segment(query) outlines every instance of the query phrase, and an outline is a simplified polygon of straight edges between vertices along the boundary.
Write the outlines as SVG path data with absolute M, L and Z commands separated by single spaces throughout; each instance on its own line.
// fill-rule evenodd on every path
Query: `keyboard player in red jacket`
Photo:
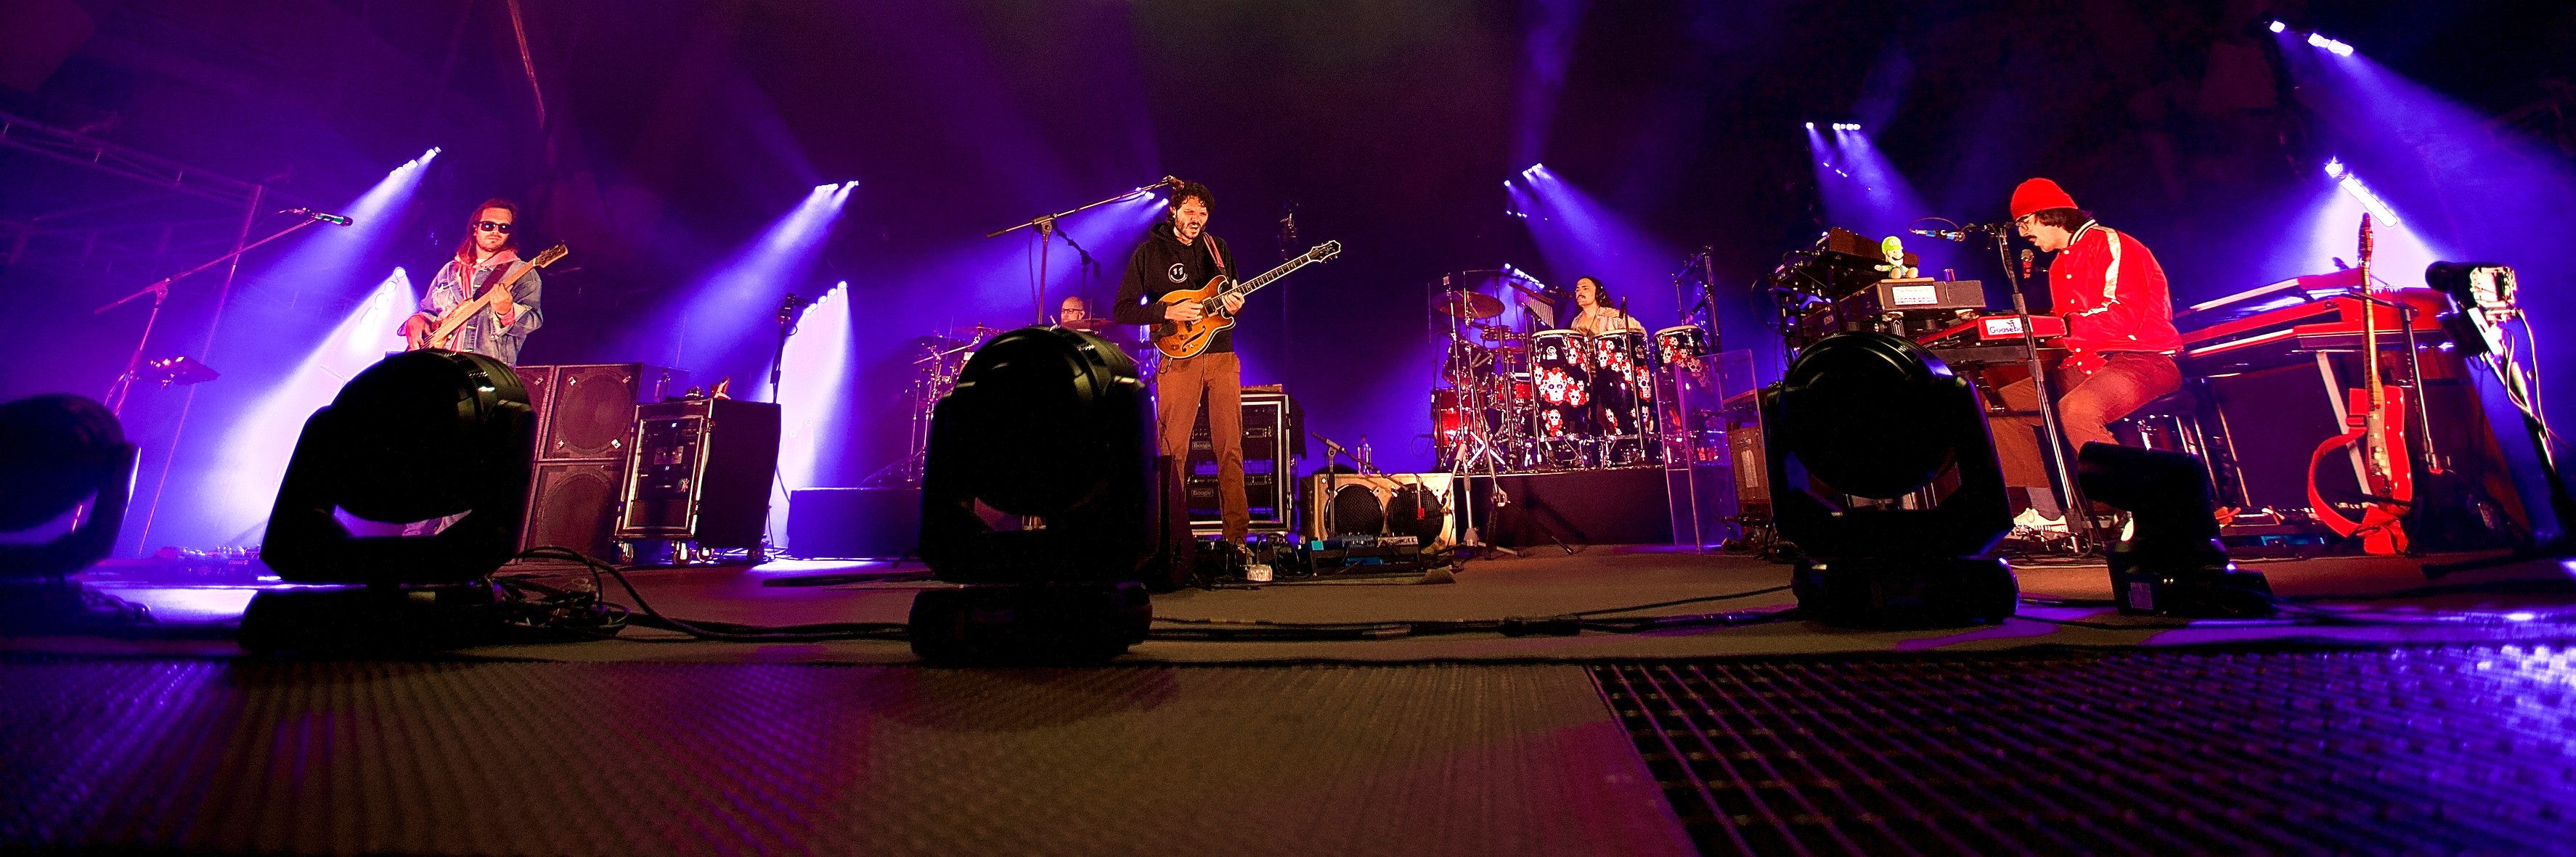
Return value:
M 2182 343 L 2171 321 L 2172 309 L 2165 273 L 2150 250 L 2133 236 L 2100 225 L 2052 180 L 2034 177 L 2015 188 L 2010 209 L 2019 233 L 2041 250 L 2057 253 L 2047 273 L 2052 312 L 2064 318 L 2068 332 L 2061 341 L 2070 354 L 2052 375 L 2062 432 L 2071 453 L 2089 442 L 2117 443 L 2107 425 L 2180 388 L 2181 376 L 2174 358 Z M 2020 417 L 1995 420 L 1994 434 L 2007 484 L 2028 489 L 2039 517 L 2057 517 L 2046 464 L 2040 454 L 2037 418 Z M 2038 400 L 2028 379 L 2004 387 L 2000 393 L 2012 411 L 2036 411 Z

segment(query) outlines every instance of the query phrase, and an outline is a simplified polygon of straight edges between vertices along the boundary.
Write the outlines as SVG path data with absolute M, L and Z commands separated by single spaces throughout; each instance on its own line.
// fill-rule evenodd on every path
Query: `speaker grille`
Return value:
M 524 535 L 524 548 L 551 545 L 571 548 L 608 559 L 615 547 L 610 535 L 614 499 L 618 492 L 622 461 L 548 462 L 537 465 Z
M 548 459 L 587 459 L 623 457 L 623 442 L 633 422 L 638 376 L 635 366 L 628 364 L 556 367 L 555 387 L 549 402 L 552 408 L 540 457 Z

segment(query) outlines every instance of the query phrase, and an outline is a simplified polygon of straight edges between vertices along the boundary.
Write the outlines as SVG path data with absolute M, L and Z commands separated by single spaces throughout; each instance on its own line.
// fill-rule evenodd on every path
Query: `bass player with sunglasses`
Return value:
M 403 331 L 408 348 L 440 347 L 483 354 L 513 366 L 527 335 L 542 326 L 540 302 L 542 279 L 534 268 L 543 263 L 520 264 L 512 231 L 520 208 L 512 201 L 496 198 L 477 206 L 454 258 L 441 267 L 419 305 L 421 311 L 405 320 Z M 508 288 L 507 300 L 493 294 L 487 305 L 440 342 L 428 341 L 451 310 L 502 284 Z

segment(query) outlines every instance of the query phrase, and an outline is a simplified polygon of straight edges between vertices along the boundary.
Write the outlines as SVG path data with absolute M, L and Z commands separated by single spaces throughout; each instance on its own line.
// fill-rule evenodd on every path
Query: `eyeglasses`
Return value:
M 479 221 L 471 225 L 475 230 L 489 232 L 497 232 L 503 234 L 509 234 L 512 229 L 512 223 L 489 221 Z

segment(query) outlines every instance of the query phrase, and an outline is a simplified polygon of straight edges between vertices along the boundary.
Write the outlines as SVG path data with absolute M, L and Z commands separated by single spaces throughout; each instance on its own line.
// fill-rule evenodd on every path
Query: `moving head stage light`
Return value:
M 0 545 L 0 582 L 55 577 L 86 568 L 110 554 L 124 516 L 137 450 L 123 435 L 121 423 L 106 407 L 81 396 L 58 394 L 31 397 L 0 404 L 0 487 L 0 532 L 26 532 L 65 516 L 87 500 L 91 506 L 76 527 L 45 543 Z
M 2271 616 L 2276 610 L 2269 584 L 2261 572 L 2240 570 L 2233 565 L 2220 542 L 2210 473 L 2197 457 L 2181 453 L 2093 442 L 2085 444 L 2078 455 L 2078 481 L 2085 497 L 2131 513 L 2131 525 L 2109 552 L 2108 563 L 2114 598 L 2123 614 L 2254 617 Z
M 2008 564 L 1985 555 L 2011 526 L 2002 476 L 1982 405 L 1970 385 L 1913 341 L 1875 332 L 1845 332 L 1824 337 L 1803 350 L 1781 380 L 1760 395 L 1777 533 L 1804 551 L 1792 584 L 1803 613 L 1830 624 L 1866 627 L 1943 627 L 1999 623 L 2013 614 L 2019 593 Z
M 912 608 L 909 633 L 916 653 L 930 660 L 1107 659 L 1142 641 L 1152 613 L 1142 582 L 1162 542 L 1155 526 L 1155 450 L 1147 391 L 1132 360 L 1106 339 L 1070 329 L 1032 327 L 1001 334 L 970 357 L 954 388 L 935 408 L 925 464 L 920 554 L 939 580 L 966 586 L 921 591 Z
M 64 576 L 90 566 L 111 553 L 125 513 L 138 448 L 126 441 L 117 417 L 101 404 L 77 395 L 35 396 L 0 404 L 0 532 L 26 533 L 60 521 L 88 502 L 87 510 L 62 534 L 41 542 L 0 544 L 0 633 L 60 633 L 107 629 L 147 619 L 141 608 L 89 591 Z
M 298 583 L 365 584 L 365 589 L 318 589 L 265 592 L 254 598 L 244 617 L 240 643 L 255 650 L 386 644 L 437 648 L 473 631 L 470 608 L 492 602 L 491 588 L 477 584 L 515 555 L 535 443 L 533 410 L 519 376 L 505 364 L 481 355 L 431 349 L 393 355 L 361 372 L 307 421 L 279 489 L 262 548 L 262 559 L 285 580 Z M 339 511 L 377 523 L 422 523 L 454 518 L 445 528 L 426 536 L 355 536 L 334 514 Z

